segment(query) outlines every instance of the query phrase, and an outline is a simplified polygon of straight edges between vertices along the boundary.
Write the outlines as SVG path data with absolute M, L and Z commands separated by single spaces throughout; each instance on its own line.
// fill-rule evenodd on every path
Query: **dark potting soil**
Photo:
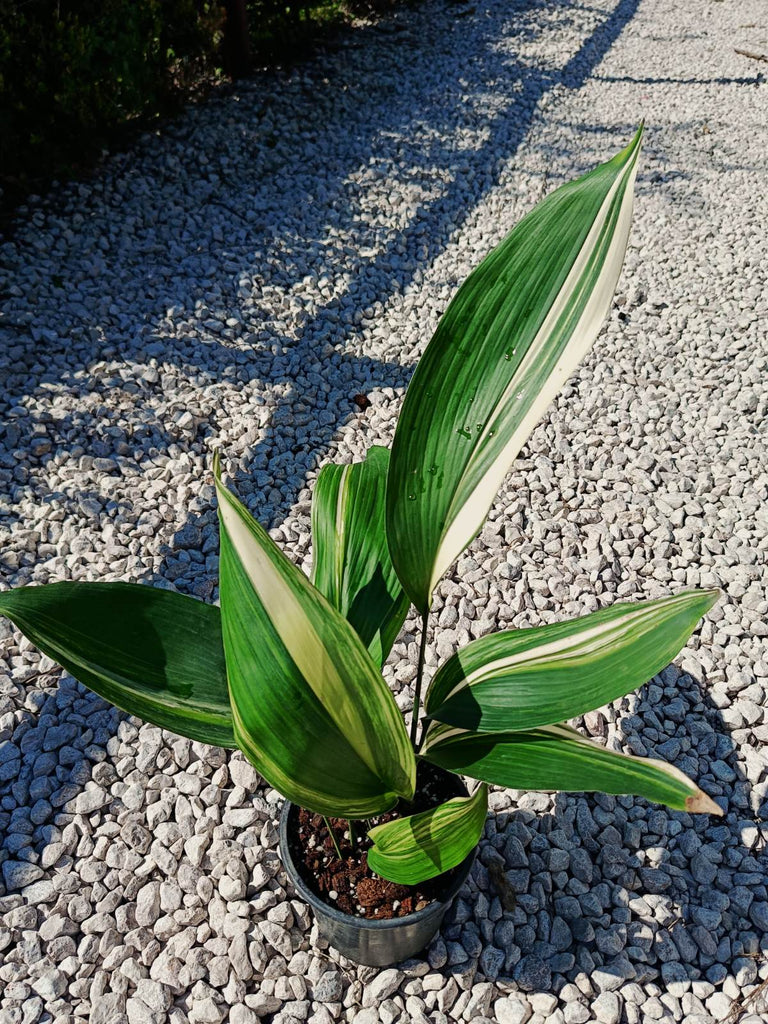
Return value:
M 367 835 L 368 829 L 395 818 L 425 811 L 465 792 L 458 777 L 421 761 L 418 766 L 416 794 L 411 805 L 401 801 L 391 812 L 363 821 L 354 821 L 354 843 L 349 838 L 349 824 L 346 819 L 328 818 L 334 836 L 329 835 L 325 817 L 297 807 L 298 829 L 291 831 L 289 838 L 290 852 L 304 882 L 324 902 L 348 915 L 372 919 L 390 919 L 404 916 L 427 906 L 449 887 L 458 867 L 417 885 L 402 885 L 379 878 L 367 865 L 367 852 L 372 844 Z

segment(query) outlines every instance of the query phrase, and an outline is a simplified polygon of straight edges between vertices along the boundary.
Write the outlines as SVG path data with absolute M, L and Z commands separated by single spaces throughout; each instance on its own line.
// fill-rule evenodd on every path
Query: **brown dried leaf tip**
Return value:
M 724 812 L 717 803 L 701 790 L 699 790 L 692 796 L 686 798 L 685 803 L 686 810 L 691 813 L 700 813 L 713 814 L 719 816 L 723 816 Z

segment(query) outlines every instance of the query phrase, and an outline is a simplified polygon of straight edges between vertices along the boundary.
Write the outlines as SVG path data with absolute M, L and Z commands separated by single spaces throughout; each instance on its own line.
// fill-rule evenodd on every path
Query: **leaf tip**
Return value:
M 700 789 L 697 789 L 693 795 L 686 798 L 685 803 L 685 808 L 688 813 L 696 813 L 713 814 L 719 816 L 723 816 L 725 812 L 716 802 Z
M 634 167 L 637 163 L 642 146 L 645 126 L 644 120 L 642 120 L 631 140 L 610 162 L 616 167 Z
M 724 595 L 724 593 L 722 589 L 718 587 L 709 588 L 704 591 L 704 595 L 706 596 L 706 605 L 705 612 L 710 610 Z

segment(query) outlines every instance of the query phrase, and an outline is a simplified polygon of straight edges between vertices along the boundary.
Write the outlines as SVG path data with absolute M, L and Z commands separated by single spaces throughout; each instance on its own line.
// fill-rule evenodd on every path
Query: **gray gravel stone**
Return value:
M 2 864 L 3 879 L 8 890 L 13 891 L 23 888 L 43 877 L 44 872 L 37 865 L 24 861 L 15 861 L 9 860 Z
M 89 1017 L 89 1024 L 114 1024 L 118 1021 L 124 1021 L 128 1018 L 123 1014 L 126 1003 L 125 997 L 122 993 L 104 992 L 93 1003 Z
M 717 867 L 702 853 L 696 853 L 691 861 L 691 872 L 696 881 L 704 885 L 710 885 L 715 879 L 717 872 Z
M 514 978 L 521 990 L 527 992 L 544 990 L 550 986 L 552 974 L 550 965 L 538 956 L 532 954 L 523 957 L 514 969 Z
M 756 901 L 751 904 L 749 911 L 749 916 L 752 923 L 765 934 L 768 934 L 768 902 L 762 901 Z
M 160 916 L 160 882 L 152 881 L 143 886 L 137 894 L 135 915 L 137 924 L 141 926 L 152 926 Z
M 458 283 L 538 198 L 619 148 L 642 110 L 648 124 L 632 236 L 614 304 L 599 340 L 520 452 L 479 536 L 435 589 L 436 630 L 427 647 L 429 672 L 474 636 L 563 620 L 602 607 L 703 585 L 724 591 L 681 655 L 637 693 L 584 716 L 583 731 L 613 749 L 662 757 L 696 778 L 727 812 L 722 819 L 672 812 L 634 798 L 494 791 L 480 858 L 427 958 L 402 967 L 390 992 L 387 970 L 354 970 L 321 940 L 275 856 L 280 799 L 243 757 L 131 721 L 61 673 L 0 618 L 0 1014 L 16 1024 L 108 1019 L 110 1024 L 254 1024 L 256 1019 L 451 1024 L 462 1020 L 580 1024 L 622 1013 L 628 1024 L 660 1019 L 696 1024 L 725 1018 L 739 993 L 767 976 L 752 956 L 768 926 L 765 870 L 768 572 L 766 565 L 766 201 L 763 181 L 767 86 L 757 64 L 733 51 L 757 48 L 762 4 L 597 0 L 567 19 L 565 5 L 488 3 L 475 10 L 432 0 L 395 9 L 295 67 L 239 82 L 107 158 L 88 177 L 27 201 L 0 247 L 0 544 L 0 587 L 62 580 L 139 579 L 214 602 L 218 596 L 218 545 L 210 447 L 221 446 L 244 500 L 296 562 L 311 568 L 311 488 L 324 462 L 360 460 L 371 443 L 391 444 L 398 406 L 415 363 Z M 416 620 L 411 617 L 383 672 L 403 709 L 412 707 L 417 652 Z M 501 892 L 487 872 L 500 861 L 508 886 Z
M 506 952 L 491 945 L 490 945 L 483 948 L 479 958 L 479 965 L 480 969 L 487 978 L 492 981 L 496 979 L 503 968 L 506 960 Z
M 567 1002 L 563 1010 L 563 1015 L 565 1024 L 584 1024 L 593 1019 L 589 1008 L 581 1002 Z
M 342 996 L 343 987 L 341 975 L 336 971 L 325 971 L 314 985 L 313 990 L 313 998 L 319 1002 L 336 1002 L 340 1000 Z

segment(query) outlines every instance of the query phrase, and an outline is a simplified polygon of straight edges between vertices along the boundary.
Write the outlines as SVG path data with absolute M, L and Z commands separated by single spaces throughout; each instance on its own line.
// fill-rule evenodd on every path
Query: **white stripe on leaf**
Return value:
M 347 693 L 328 649 L 320 638 L 297 598 L 295 593 L 229 500 L 221 501 L 222 520 L 235 550 L 260 602 L 263 606 L 290 657 L 307 683 L 361 758 L 372 771 L 376 772 L 376 765 L 368 743 L 355 743 L 363 728 L 357 709 Z
M 551 402 L 594 343 L 609 309 L 621 269 L 631 226 L 634 184 L 640 145 L 639 137 L 633 143 L 635 150 L 625 170 L 614 182 L 561 289 L 508 385 L 496 404 L 493 415 L 487 419 L 472 459 L 468 463 L 456 488 L 461 505 L 449 509 L 446 526 L 436 553 L 430 585 L 430 593 L 453 562 L 477 533 L 514 460 Z M 483 449 L 503 428 L 500 417 L 519 401 L 527 409 L 514 430 L 478 483 L 462 498 L 462 486 L 483 453 Z M 547 377 L 541 381 L 538 365 L 560 329 L 560 322 L 589 288 L 588 297 L 577 324 L 571 329 L 571 338 Z M 591 262 L 595 259 L 614 202 L 620 190 L 624 191 L 618 220 L 596 280 L 589 272 Z

